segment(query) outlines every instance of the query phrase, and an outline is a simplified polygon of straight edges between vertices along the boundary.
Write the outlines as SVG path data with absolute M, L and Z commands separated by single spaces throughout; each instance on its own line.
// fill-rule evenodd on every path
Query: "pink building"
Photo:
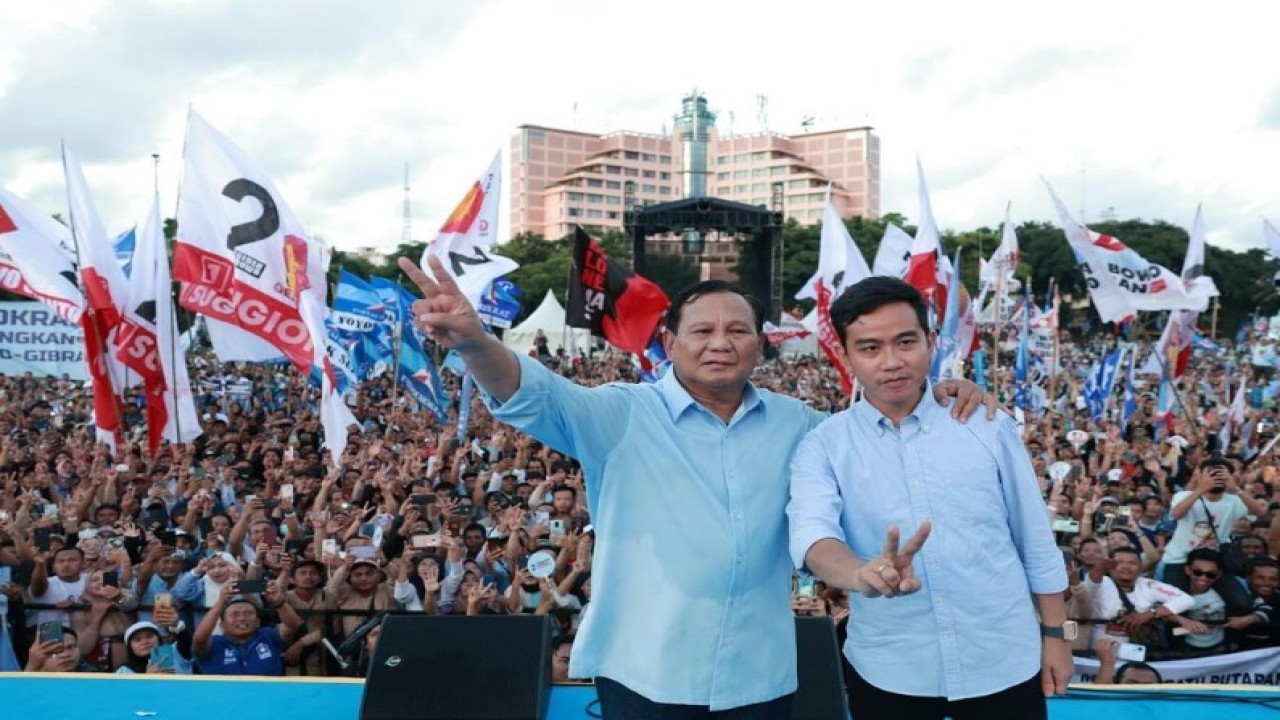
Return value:
M 511 234 L 531 232 L 553 240 L 567 236 L 578 223 L 596 235 L 611 229 L 622 230 L 625 204 L 630 191 L 637 205 L 667 202 L 693 196 L 709 195 L 747 204 L 771 206 L 774 183 L 783 183 L 783 214 L 807 225 L 821 221 L 826 188 L 830 182 L 834 202 L 843 217 L 877 217 L 880 210 L 880 140 L 870 127 L 843 128 L 792 136 L 771 132 L 721 136 L 704 97 L 695 93 L 685 97 L 671 135 L 617 131 L 602 135 L 533 125 L 519 125 L 510 145 Z M 721 263 L 737 258 L 730 242 L 715 250 Z

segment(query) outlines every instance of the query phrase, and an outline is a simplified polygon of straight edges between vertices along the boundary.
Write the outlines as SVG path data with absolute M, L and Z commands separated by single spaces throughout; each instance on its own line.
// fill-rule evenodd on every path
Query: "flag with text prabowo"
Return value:
M 639 355 L 643 354 L 669 304 L 669 300 L 663 291 L 651 281 L 634 273 L 607 256 L 599 243 L 579 227 L 576 231 L 566 310 L 566 324 L 571 327 L 585 328 L 622 350 Z

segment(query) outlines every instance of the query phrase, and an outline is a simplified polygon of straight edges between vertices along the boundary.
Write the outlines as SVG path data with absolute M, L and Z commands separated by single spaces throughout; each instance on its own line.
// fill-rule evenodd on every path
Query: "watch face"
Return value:
M 1065 641 L 1073 641 L 1077 639 L 1078 635 L 1078 624 L 1074 621 L 1065 621 L 1062 627 Z

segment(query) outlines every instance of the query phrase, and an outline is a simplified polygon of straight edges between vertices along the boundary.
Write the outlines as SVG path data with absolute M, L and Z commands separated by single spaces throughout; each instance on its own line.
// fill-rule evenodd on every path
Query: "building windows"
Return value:
M 734 194 L 745 194 L 748 192 L 749 186 L 745 184 L 739 185 L 734 185 Z
M 568 192 L 567 195 L 567 199 L 571 202 L 581 202 L 584 198 L 584 194 L 577 192 Z
M 659 177 L 661 180 L 668 181 L 671 179 L 671 172 L 663 171 L 659 173 Z
M 800 189 L 807 188 L 808 184 L 807 180 L 792 180 L 787 183 L 787 189 Z
M 766 192 L 768 189 L 768 184 L 761 182 L 751 184 L 751 192 Z
M 638 177 L 640 172 L 635 168 L 624 168 L 624 175 L 628 177 Z
M 617 175 L 622 173 L 622 168 L 618 166 L 612 165 L 606 165 L 605 168 L 606 174 Z
M 671 187 L 667 186 L 660 186 L 659 189 L 659 195 L 665 196 L 669 196 L 673 193 Z
M 598 219 L 603 218 L 603 211 L 596 209 L 587 209 L 586 213 L 586 217 L 590 219 Z
M 599 179 L 591 178 L 586 178 L 586 187 L 591 188 L 602 188 L 605 182 Z
M 727 164 L 731 161 L 729 156 L 721 155 L 722 156 L 717 156 L 715 161 L 717 165 L 722 165 Z
M 655 185 L 651 184 L 643 184 L 641 187 L 641 192 L 648 194 L 656 194 L 656 189 Z
M 749 171 L 745 170 L 740 170 L 734 171 L 733 176 L 734 179 L 745 179 L 749 177 Z
M 648 162 L 652 163 L 657 161 L 657 155 L 650 153 L 642 153 L 641 157 L 644 162 Z
M 733 161 L 735 164 L 740 163 L 744 163 L 748 161 L 750 155 L 743 153 L 739 154 L 735 154 L 733 157 Z
M 717 181 L 725 181 L 730 179 L 730 172 L 719 172 L 716 176 Z M 669 173 L 664 173 L 665 176 Z M 663 179 L 668 179 L 667 177 Z
M 642 170 L 642 177 L 644 178 L 651 179 L 656 178 L 656 172 L 652 170 Z
M 672 157 L 668 155 L 659 155 L 659 164 L 672 164 Z
M 619 217 L 619 211 L 607 211 L 605 214 L 606 219 L 618 221 Z
M 604 196 L 604 203 L 607 205 L 619 205 L 622 203 L 622 199 L 616 196 Z
M 620 181 L 609 180 L 605 182 L 606 189 L 613 190 L 618 190 L 622 189 Z
M 574 207 L 570 207 L 568 210 L 568 217 L 581 217 L 581 209 Z
M 640 157 L 640 153 L 635 151 L 624 151 L 624 158 L 628 160 L 638 160 Z
M 769 169 L 769 176 L 781 176 L 786 174 L 786 166 L 774 166 Z

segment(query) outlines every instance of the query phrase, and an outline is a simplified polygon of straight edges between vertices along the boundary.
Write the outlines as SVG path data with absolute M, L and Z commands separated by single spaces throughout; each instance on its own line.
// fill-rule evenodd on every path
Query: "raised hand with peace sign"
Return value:
M 516 356 L 485 330 L 478 314 L 439 259 L 433 255 L 427 258 L 431 276 L 410 259 L 402 257 L 398 260 L 401 270 L 415 283 L 424 298 L 413 303 L 411 310 L 415 325 L 443 347 L 457 351 L 479 385 L 492 397 L 500 402 L 508 400 L 519 388 L 520 370 Z

